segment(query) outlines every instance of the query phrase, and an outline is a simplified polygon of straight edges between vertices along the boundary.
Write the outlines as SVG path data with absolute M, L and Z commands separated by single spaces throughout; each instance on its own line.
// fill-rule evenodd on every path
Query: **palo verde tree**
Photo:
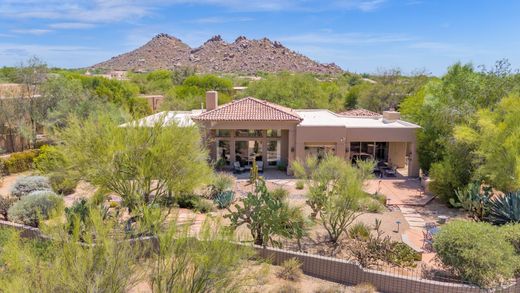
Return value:
M 306 181 L 309 189 L 307 196 L 307 204 L 311 207 L 312 211 L 311 217 L 318 220 L 328 232 L 331 242 L 337 243 L 341 236 L 346 233 L 348 228 L 361 213 L 360 201 L 365 195 L 362 189 L 363 179 L 363 172 L 352 166 L 341 158 L 334 156 L 327 156 L 320 161 L 313 157 L 308 157 L 304 163 L 300 162 L 295 162 L 292 167 L 297 177 Z
M 74 170 L 79 173 L 79 177 L 96 185 L 104 188 L 121 196 L 124 205 L 132 212 L 142 205 L 150 206 L 167 197 L 173 197 L 185 192 L 190 192 L 210 177 L 211 170 L 207 163 L 207 154 L 200 142 L 200 135 L 197 127 L 180 127 L 175 124 L 164 125 L 160 123 L 147 127 L 140 127 L 131 123 L 123 127 L 109 115 L 93 115 L 85 120 L 74 118 L 69 119 L 67 127 L 57 132 L 58 144 L 57 149 L 64 161 L 65 169 Z

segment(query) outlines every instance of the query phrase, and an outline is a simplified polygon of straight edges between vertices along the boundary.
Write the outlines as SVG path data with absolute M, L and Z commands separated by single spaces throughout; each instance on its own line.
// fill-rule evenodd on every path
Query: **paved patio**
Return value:
M 368 180 L 365 187 L 365 191 L 372 194 L 382 194 L 386 196 L 388 205 L 396 205 L 423 206 L 430 202 L 433 197 L 431 194 L 425 194 L 419 179 L 406 177 L 399 178 L 394 178 L 374 179 Z

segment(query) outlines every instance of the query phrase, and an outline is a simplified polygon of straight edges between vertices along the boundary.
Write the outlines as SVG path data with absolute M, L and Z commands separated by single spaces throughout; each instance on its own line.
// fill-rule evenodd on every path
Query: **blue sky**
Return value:
M 267 37 L 281 42 L 288 47 L 321 62 L 334 62 L 346 70 L 362 73 L 373 73 L 391 68 L 399 68 L 406 73 L 421 70 L 437 75 L 444 73 L 449 65 L 459 61 L 492 66 L 497 59 L 508 58 L 514 68 L 520 68 L 520 1 L 512 0 L 429 0 L 289 0 L 285 1 L 267 0 L 200 0 L 93 0 L 89 1 L 53 0 L 0 0 L 0 65 L 14 66 L 36 54 L 51 66 L 68 67 L 81 67 L 91 65 L 140 46 L 156 34 L 163 32 L 176 36 L 194 48 L 217 33 L 230 42 L 241 35 L 251 38 Z

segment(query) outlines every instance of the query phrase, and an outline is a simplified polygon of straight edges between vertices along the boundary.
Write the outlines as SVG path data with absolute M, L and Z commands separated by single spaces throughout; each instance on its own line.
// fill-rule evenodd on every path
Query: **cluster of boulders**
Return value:
M 243 36 L 239 36 L 233 43 L 226 43 L 219 35 L 213 37 L 208 40 L 200 47 L 193 49 L 178 39 L 167 34 L 159 34 L 143 46 L 133 51 L 114 57 L 107 61 L 92 66 L 92 68 L 99 68 L 115 70 L 149 71 L 159 69 L 174 69 L 184 67 L 194 67 L 198 73 L 231 73 L 254 74 L 258 72 L 277 72 L 281 71 L 302 72 L 307 72 L 323 74 L 337 74 L 342 72 L 341 68 L 334 64 L 321 64 L 287 48 L 279 42 L 273 42 L 266 38 L 258 40 L 250 40 Z

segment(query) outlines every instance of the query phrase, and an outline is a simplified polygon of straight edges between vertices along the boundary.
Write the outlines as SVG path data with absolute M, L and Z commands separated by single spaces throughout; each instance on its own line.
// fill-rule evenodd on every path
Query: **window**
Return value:
M 353 153 L 360 153 L 361 151 L 361 143 L 359 142 L 351 142 L 350 147 L 350 152 Z
M 237 137 L 262 137 L 262 130 L 254 130 L 240 129 L 235 131 L 235 133 Z
M 230 145 L 229 141 L 225 140 L 218 140 L 217 145 L 217 160 L 223 162 L 224 165 L 229 165 L 230 163 Z
M 231 135 L 231 131 L 227 129 L 217 129 L 216 132 L 216 136 L 219 137 L 230 137 Z
M 267 137 L 280 137 L 281 135 L 281 131 L 278 129 L 268 129 L 267 132 Z
M 279 163 L 281 159 L 281 143 L 276 140 L 272 140 L 274 141 L 269 141 L 267 147 L 267 157 L 268 165 L 271 166 L 277 166 Z

